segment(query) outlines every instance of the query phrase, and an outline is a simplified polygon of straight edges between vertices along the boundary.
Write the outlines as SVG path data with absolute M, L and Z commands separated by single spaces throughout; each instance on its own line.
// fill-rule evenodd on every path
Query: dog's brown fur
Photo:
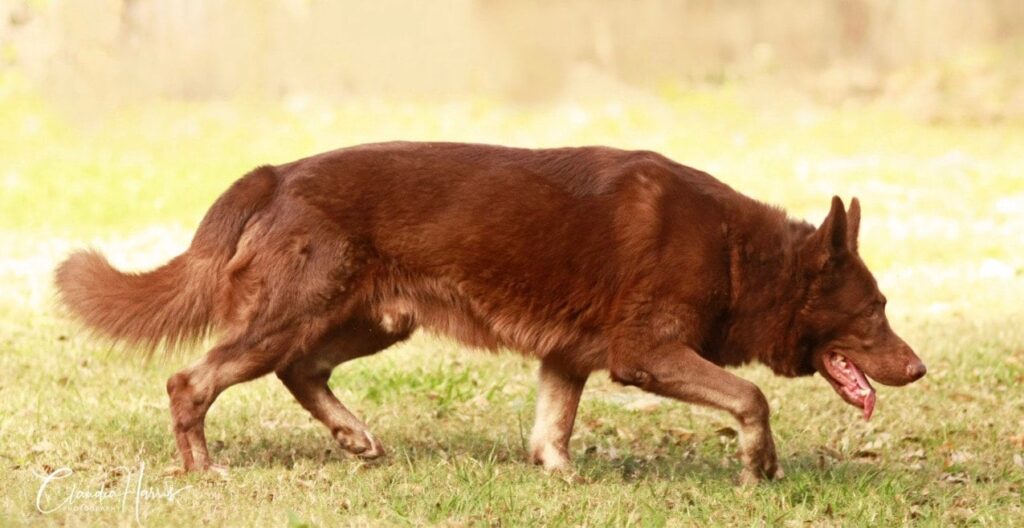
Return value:
M 514 348 L 541 360 L 538 415 L 531 441 L 531 458 L 551 470 L 569 467 L 568 445 L 580 393 L 590 372 L 607 368 L 614 380 L 659 394 L 728 411 L 740 421 L 744 482 L 779 476 L 766 399 L 758 388 L 721 368 L 756 360 L 789 377 L 821 372 L 836 386 L 823 364 L 835 349 L 873 378 L 887 384 L 905 384 L 923 375 L 925 367 L 886 324 L 876 283 L 855 251 L 860 209 L 855 199 L 848 213 L 837 198 L 819 230 L 742 195 L 712 177 L 651 152 L 631 152 L 599 147 L 534 150 L 450 143 L 386 143 L 342 149 L 279 166 L 258 168 L 235 183 L 209 210 L 187 251 L 158 269 L 142 274 L 121 274 L 95 252 L 77 252 L 60 266 L 55 277 L 64 305 L 89 326 L 109 336 L 146 347 L 176 346 L 216 328 L 221 339 L 202 361 L 173 375 L 167 382 L 176 440 L 186 469 L 211 468 L 203 430 L 204 416 L 217 395 L 229 386 L 275 372 L 303 406 L 326 425 L 344 448 L 368 458 L 384 454 L 380 442 L 333 396 L 326 383 L 336 364 L 383 350 L 423 327 L 483 349 Z

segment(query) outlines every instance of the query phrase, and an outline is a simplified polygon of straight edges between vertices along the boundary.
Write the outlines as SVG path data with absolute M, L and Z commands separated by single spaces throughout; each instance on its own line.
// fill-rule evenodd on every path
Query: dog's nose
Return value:
M 923 377 L 926 373 L 927 369 L 924 363 L 919 360 L 917 360 L 910 363 L 907 367 L 907 374 L 911 381 L 915 381 Z

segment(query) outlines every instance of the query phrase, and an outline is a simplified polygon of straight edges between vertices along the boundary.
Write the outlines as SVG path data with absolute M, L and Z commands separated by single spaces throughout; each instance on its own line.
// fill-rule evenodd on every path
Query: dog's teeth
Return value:
M 866 388 L 863 388 L 859 389 L 858 394 L 863 397 L 866 397 L 871 394 L 871 393 L 870 389 Z

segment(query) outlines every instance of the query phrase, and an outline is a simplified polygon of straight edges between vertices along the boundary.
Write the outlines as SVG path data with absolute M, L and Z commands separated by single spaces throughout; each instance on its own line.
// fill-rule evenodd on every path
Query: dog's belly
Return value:
M 514 301 L 504 302 L 499 298 L 475 298 L 452 282 L 437 278 L 411 277 L 406 274 L 391 274 L 382 280 L 377 280 L 371 311 L 383 329 L 395 332 L 404 331 L 419 327 L 434 333 L 450 337 L 469 347 L 495 351 L 505 347 L 539 359 L 552 359 L 581 374 L 606 367 L 607 346 L 601 333 L 595 330 L 588 331 L 568 322 L 537 317 L 545 310 L 530 311 L 517 308 L 523 304 Z

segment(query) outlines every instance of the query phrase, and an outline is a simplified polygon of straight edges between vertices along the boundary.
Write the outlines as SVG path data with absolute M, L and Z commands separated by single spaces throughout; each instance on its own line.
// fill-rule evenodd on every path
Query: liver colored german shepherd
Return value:
M 740 422 L 743 483 L 781 476 L 769 422 L 769 405 L 759 388 L 722 368 L 757 360 L 784 376 L 822 375 L 842 398 L 870 417 L 876 398 L 868 377 L 886 385 L 903 385 L 923 377 L 926 367 L 886 321 L 884 296 L 856 250 L 861 208 L 855 198 L 847 211 L 837 196 L 820 228 L 788 218 L 783 211 L 746 197 L 711 176 L 651 152 L 594 147 L 533 150 L 467 144 L 398 142 L 345 148 L 282 165 L 259 167 L 233 184 L 209 209 L 187 251 L 155 270 L 139 274 L 121 273 L 96 252 L 73 253 L 55 272 L 62 303 L 85 324 L 103 335 L 150 348 L 182 346 L 216 329 L 220 340 L 201 361 L 171 376 L 167 383 L 175 438 L 186 470 L 213 470 L 204 435 L 204 417 L 216 397 L 228 387 L 272 372 L 346 450 L 368 459 L 383 455 L 383 446 L 331 392 L 327 383 L 335 365 L 386 349 L 422 327 L 481 349 L 513 348 L 540 359 L 537 413 L 530 444 L 532 461 L 554 471 L 570 468 L 568 445 L 582 389 L 590 372 L 607 368 L 613 380 L 661 395 L 727 411 Z

